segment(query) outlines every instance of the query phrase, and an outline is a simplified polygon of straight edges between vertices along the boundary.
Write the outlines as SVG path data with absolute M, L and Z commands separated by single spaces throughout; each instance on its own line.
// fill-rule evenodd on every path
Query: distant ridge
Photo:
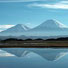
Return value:
M 43 38 L 41 37 L 48 38 L 53 38 L 51 37 L 56 38 L 54 37 L 58 38 L 56 37 L 62 37 L 60 36 L 64 37 L 68 37 L 68 26 L 65 25 L 61 23 L 60 22 L 53 19 L 49 19 L 51 20 L 48 20 L 42 23 L 36 27 L 31 29 L 25 25 L 21 24 L 17 24 L 17 25 L 10 28 L 1 32 L 0 31 L 0 36 L 20 36 L 20 39 L 22 36 L 22 39 L 25 35 L 25 37 L 34 38 L 34 37 L 37 38 Z
M 24 32 L 30 29 L 30 28 L 23 24 L 17 24 L 17 25 L 10 28 L 1 32 L 0 31 L 1 35 L 7 36 L 6 35 L 8 36 L 10 35 L 14 36 L 18 35 L 22 35 L 23 33 Z

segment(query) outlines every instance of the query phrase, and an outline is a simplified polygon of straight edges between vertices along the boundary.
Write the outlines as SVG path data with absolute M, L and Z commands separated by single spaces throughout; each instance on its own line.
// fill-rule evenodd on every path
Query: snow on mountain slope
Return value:
M 8 35 L 14 35 L 14 36 L 18 35 L 22 35 L 23 33 L 24 32 L 30 29 L 30 28 L 22 24 L 17 24 L 17 25 L 10 28 L 1 32 L 0 34 L 5 36 Z
M 51 20 L 53 19 L 49 20 L 48 20 L 44 22 L 38 26 L 32 29 L 30 29 L 26 26 L 21 24 L 19 24 L 13 27 L 1 32 L 0 35 L 1 37 L 1 35 L 6 36 L 6 35 L 9 36 L 7 35 L 14 36 L 18 36 L 23 35 L 28 37 L 29 36 L 39 36 L 37 37 L 46 36 L 68 36 L 68 27 L 65 25 L 55 20 Z
M 51 30 L 60 29 L 64 28 L 62 29 L 67 28 L 68 28 L 67 26 L 55 20 L 48 20 L 46 21 L 33 29 L 34 30 L 43 30 L 41 29 L 46 30 Z
M 29 34 L 27 35 L 34 36 L 51 36 L 64 35 L 68 35 L 68 27 L 65 25 L 55 20 L 48 20 L 38 26 L 30 30 L 29 29 L 27 33 Z

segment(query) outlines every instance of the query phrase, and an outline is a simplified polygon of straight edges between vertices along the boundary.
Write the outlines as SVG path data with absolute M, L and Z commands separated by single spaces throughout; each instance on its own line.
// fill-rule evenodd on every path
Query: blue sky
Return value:
M 67 1 L 63 0 L 0 0 L 0 31 L 8 28 L 13 26 L 17 24 L 24 24 L 30 27 L 34 27 L 40 24 L 49 19 L 55 19 L 61 22 L 66 25 L 68 25 L 68 1 L 66 0 Z

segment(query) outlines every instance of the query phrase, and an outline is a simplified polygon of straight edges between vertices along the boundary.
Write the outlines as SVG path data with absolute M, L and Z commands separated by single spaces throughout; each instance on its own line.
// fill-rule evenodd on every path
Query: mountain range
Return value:
M 42 38 L 46 37 L 44 38 L 49 37 L 47 38 L 54 37 L 61 37 L 59 36 L 64 37 L 68 37 L 68 26 L 67 26 L 63 24 L 58 21 L 51 19 L 52 20 L 48 20 L 44 22 L 36 27 L 31 29 L 32 28 L 30 28 L 25 25 L 21 24 L 17 24 L 17 25 L 10 28 L 1 32 L 0 31 L 0 36 L 10 36 L 23 37 L 23 36 L 32 38 L 37 37 L 35 38 L 40 38 L 44 37 Z

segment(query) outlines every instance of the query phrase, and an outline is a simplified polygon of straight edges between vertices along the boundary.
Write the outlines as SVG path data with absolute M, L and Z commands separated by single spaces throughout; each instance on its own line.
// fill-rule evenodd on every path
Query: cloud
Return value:
M 35 0 L 0 0 L 0 2 L 24 2 L 33 1 L 37 1 Z
M 0 28 L 9 28 L 15 26 L 13 25 L 0 25 Z
M 14 55 L 6 52 L 2 50 L 0 50 L 0 57 L 5 57 L 14 56 Z
M 16 25 L 0 25 L 0 32 L 4 30 L 12 27 Z
M 68 2 L 68 1 L 60 1 L 60 2 L 52 4 L 42 4 L 36 3 L 30 4 L 27 6 L 34 7 L 38 7 L 45 8 L 58 9 L 68 9 L 68 4 L 65 3 Z
M 0 2 L 26 2 L 37 1 L 48 1 L 46 0 L 0 0 Z M 51 0 L 49 0 L 49 1 L 50 1 Z
M 0 32 L 2 31 L 4 30 L 0 30 Z
M 28 2 L 39 1 L 55 1 L 53 0 L 0 0 L 0 2 Z
M 62 1 L 59 3 L 63 3 L 67 4 L 68 2 L 68 1 Z
M 0 53 L 0 57 L 4 57 L 15 56 L 9 53 Z

